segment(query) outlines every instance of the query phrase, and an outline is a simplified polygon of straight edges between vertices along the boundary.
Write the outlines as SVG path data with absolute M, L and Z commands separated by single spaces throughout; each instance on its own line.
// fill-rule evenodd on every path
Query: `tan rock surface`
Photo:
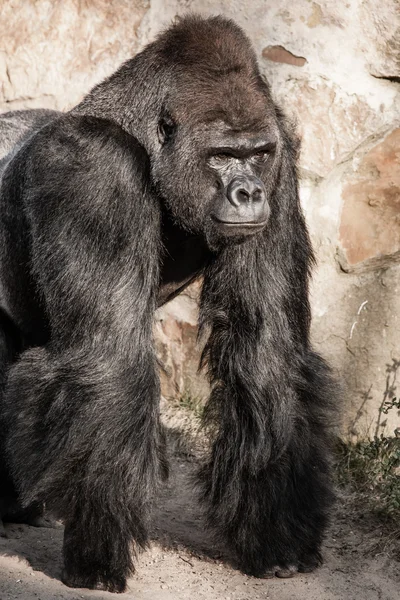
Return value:
M 363 157 L 355 172 L 350 175 L 347 181 L 343 181 L 343 190 L 342 194 L 343 202 L 339 232 L 340 242 L 343 248 L 343 257 L 341 264 L 344 269 L 349 271 L 390 265 L 390 261 L 400 257 L 400 129 L 395 129 L 380 142 L 371 148 Z

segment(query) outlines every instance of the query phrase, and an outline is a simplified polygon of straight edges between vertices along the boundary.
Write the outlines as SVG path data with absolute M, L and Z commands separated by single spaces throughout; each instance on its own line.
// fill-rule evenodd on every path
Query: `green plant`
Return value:
M 389 518 L 395 521 L 400 518 L 400 428 L 396 428 L 392 436 L 388 436 L 383 434 L 375 435 L 372 440 L 366 440 L 355 443 L 349 443 L 339 442 L 339 448 L 337 466 L 337 473 L 339 484 L 349 486 L 353 491 L 357 492 L 371 509 L 382 517 Z M 386 397 L 380 408 L 380 413 L 387 414 L 392 410 L 400 409 L 400 400 L 393 395 L 390 399 Z
M 186 410 L 192 414 L 198 419 L 201 420 L 203 415 L 204 409 L 204 405 L 202 401 L 199 397 L 193 395 L 186 389 L 178 399 L 177 398 L 179 408 Z

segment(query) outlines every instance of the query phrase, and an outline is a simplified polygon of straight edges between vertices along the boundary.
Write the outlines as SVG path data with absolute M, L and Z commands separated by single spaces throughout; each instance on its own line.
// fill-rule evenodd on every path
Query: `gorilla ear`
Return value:
M 170 115 L 165 115 L 160 118 L 158 125 L 158 138 L 161 145 L 163 145 L 171 139 L 176 129 L 176 125 L 174 121 Z

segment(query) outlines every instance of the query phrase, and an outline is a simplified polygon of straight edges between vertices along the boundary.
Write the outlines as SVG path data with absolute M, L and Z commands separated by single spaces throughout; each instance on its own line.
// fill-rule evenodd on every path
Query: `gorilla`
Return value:
M 282 577 L 313 570 L 321 562 L 320 547 L 334 497 L 330 471 L 331 418 L 335 400 L 335 386 L 328 365 L 310 346 L 309 278 L 313 255 L 299 200 L 296 167 L 298 144 L 291 127 L 271 98 L 269 87 L 262 77 L 250 41 L 236 24 L 221 17 L 188 16 L 176 23 L 94 89 L 68 113 L 37 110 L 8 113 L 1 115 L 2 146 L 0 202 L 1 468 L 1 519 L 39 524 L 45 509 L 65 523 L 62 579 L 65 585 L 122 592 L 134 567 L 135 553 L 147 545 L 151 499 L 168 470 L 159 415 L 159 379 L 152 332 L 155 309 L 181 292 L 194 278 L 203 277 L 198 327 L 207 340 L 200 363 L 206 368 L 213 389 L 204 414 L 211 436 L 209 454 L 196 475 L 207 522 L 243 572 L 260 577 L 275 575 Z

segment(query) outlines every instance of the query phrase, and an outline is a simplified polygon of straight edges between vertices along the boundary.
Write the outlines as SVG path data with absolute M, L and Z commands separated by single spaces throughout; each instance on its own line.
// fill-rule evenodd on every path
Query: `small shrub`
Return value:
M 201 399 L 197 397 L 192 395 L 189 391 L 185 391 L 178 399 L 178 407 L 187 411 L 191 413 L 195 417 L 201 421 L 203 415 L 204 409 L 204 405 Z
M 351 490 L 357 492 L 367 504 L 372 511 L 383 517 L 399 521 L 400 517 L 400 428 L 397 428 L 391 437 L 383 434 L 377 435 L 371 440 L 361 441 L 354 443 L 339 442 L 337 468 L 337 474 L 339 485 L 349 486 Z M 391 410 L 400 408 L 400 400 L 394 397 L 386 401 L 381 407 L 380 411 L 386 415 Z

